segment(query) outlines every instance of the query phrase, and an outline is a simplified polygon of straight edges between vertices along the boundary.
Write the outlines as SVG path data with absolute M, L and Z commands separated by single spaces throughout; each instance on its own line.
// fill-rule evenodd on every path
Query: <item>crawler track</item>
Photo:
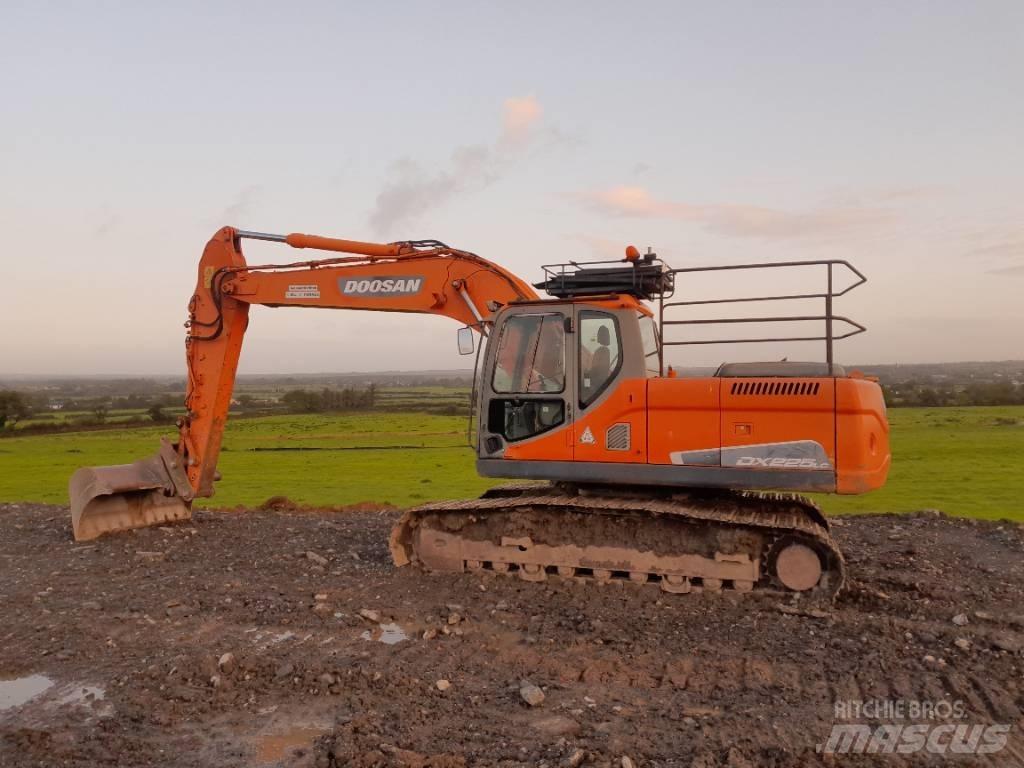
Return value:
M 513 575 L 530 582 L 556 577 L 607 582 L 620 579 L 642 584 L 655 582 L 665 592 L 771 589 L 786 589 L 834 599 L 845 579 L 845 563 L 819 508 L 807 498 L 790 494 L 744 492 L 668 493 L 661 489 L 628 489 L 620 487 L 518 485 L 495 488 L 478 499 L 427 504 L 408 510 L 391 533 L 391 550 L 397 565 L 415 563 L 430 571 L 456 572 L 486 570 Z

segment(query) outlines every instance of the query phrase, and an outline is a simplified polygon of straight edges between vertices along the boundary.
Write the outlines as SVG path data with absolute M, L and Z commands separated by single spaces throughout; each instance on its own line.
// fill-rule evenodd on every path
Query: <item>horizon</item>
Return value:
M 236 379 L 262 377 L 303 377 L 358 376 L 448 374 L 459 374 L 472 375 L 474 368 L 459 368 L 390 369 L 345 371 L 288 371 L 265 372 L 253 371 L 237 374 Z M 5 378 L 26 380 L 123 379 L 171 378 L 183 378 L 187 375 L 184 371 L 180 373 L 159 373 L 143 374 L 109 373 L 78 374 L 72 373 L 50 374 L 0 374 L 0 384 Z M 868 369 L 878 367 L 925 366 L 992 365 L 1024 365 L 1024 359 L 1010 359 L 992 360 L 930 361 L 907 363 L 847 363 L 842 366 L 847 369 Z M 694 365 L 680 369 L 716 368 L 716 366 Z M 666 361 L 666 367 L 674 364 Z

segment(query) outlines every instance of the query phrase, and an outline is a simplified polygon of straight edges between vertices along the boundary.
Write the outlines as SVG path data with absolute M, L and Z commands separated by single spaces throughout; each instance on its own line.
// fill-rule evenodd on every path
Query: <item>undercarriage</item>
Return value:
M 391 549 L 396 565 L 414 563 L 431 572 L 491 571 L 537 582 L 552 578 L 592 580 L 601 583 L 622 580 L 640 584 L 655 584 L 668 593 L 731 590 L 778 589 L 833 598 L 842 586 L 846 567 L 821 511 L 811 500 L 792 494 L 744 492 L 669 491 L 665 489 L 565 484 L 541 485 L 508 485 L 490 490 L 478 499 L 427 504 L 408 510 L 391 533 Z

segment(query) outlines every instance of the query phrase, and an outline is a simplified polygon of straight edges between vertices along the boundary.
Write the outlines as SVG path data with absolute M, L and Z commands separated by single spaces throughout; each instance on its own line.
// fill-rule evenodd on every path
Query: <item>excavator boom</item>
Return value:
M 457 250 L 436 241 L 413 241 L 379 244 L 302 234 L 277 235 L 224 228 L 208 242 L 199 265 L 196 289 L 190 301 L 186 353 L 188 376 L 185 416 L 180 419 L 177 443 L 164 442 L 158 454 L 131 464 L 109 467 L 80 469 L 72 476 L 69 486 L 74 535 L 77 540 L 93 539 L 103 533 L 190 518 L 193 498 L 212 496 L 218 458 L 250 305 L 320 307 L 445 315 L 483 334 L 494 311 L 508 302 L 538 299 L 533 288 L 500 266 L 469 252 Z M 244 238 L 280 242 L 295 248 L 346 254 L 314 261 L 248 266 L 240 248 Z

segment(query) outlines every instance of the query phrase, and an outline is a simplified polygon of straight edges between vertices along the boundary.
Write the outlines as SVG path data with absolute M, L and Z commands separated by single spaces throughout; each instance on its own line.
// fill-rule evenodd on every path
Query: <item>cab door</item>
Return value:
M 497 323 L 489 343 L 483 371 L 479 454 L 481 458 L 501 458 L 513 460 L 570 461 L 573 457 L 573 379 L 575 367 L 570 349 L 572 310 L 570 305 L 511 307 Z
M 574 325 L 577 369 L 576 414 L 574 426 L 575 443 L 573 457 L 577 463 L 644 463 L 647 459 L 647 418 L 646 414 L 647 374 L 645 367 L 644 348 L 637 312 L 633 310 L 614 310 L 584 305 L 576 308 Z

